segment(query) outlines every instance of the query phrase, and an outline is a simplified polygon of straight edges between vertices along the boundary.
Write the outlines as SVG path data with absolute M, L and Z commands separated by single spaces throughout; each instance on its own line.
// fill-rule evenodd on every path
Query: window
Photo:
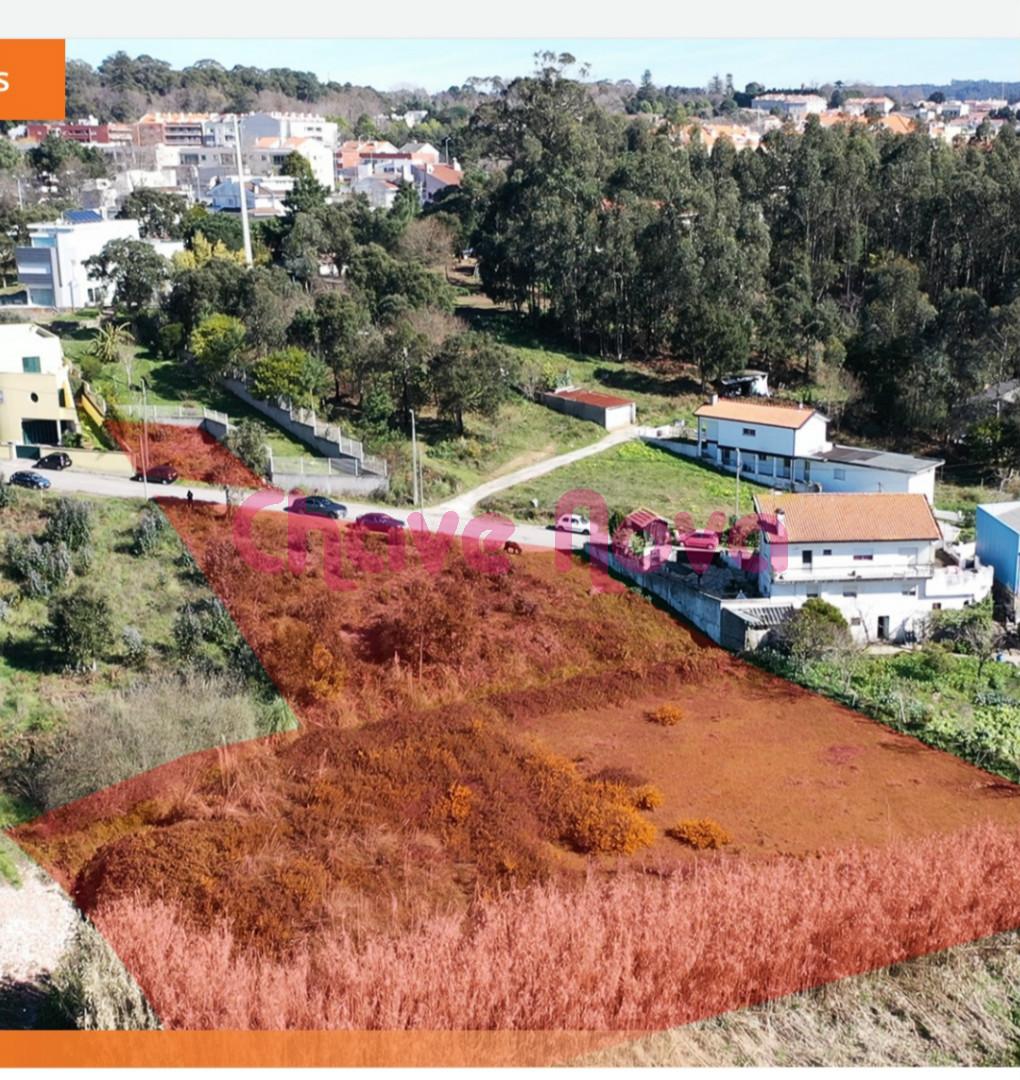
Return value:
M 809 549 L 801 552 L 802 565 L 809 568 L 812 564 L 813 558 L 813 551 Z
M 852 617 L 850 620 L 850 626 L 860 626 L 862 621 L 860 617 Z
M 819 598 L 819 592 L 815 591 L 808 591 L 806 595 L 809 598 Z
M 916 596 L 916 587 L 905 589 L 901 591 L 904 596 Z
M 58 395 L 59 407 L 63 409 L 68 409 L 66 388 L 60 387 Z
M 854 561 L 873 561 L 874 557 L 872 553 L 856 553 L 852 556 Z
M 831 556 L 833 552 L 832 549 L 823 549 L 822 551 L 822 555 L 825 556 Z
M 756 437 L 756 429 L 749 427 L 744 427 L 742 431 L 743 436 Z
M 852 590 L 844 590 L 842 594 L 844 598 L 857 598 L 857 592 Z
M 839 480 L 846 480 L 846 470 L 843 468 L 834 468 L 834 479 Z
M 942 608 L 942 604 L 939 602 L 933 602 L 932 605 L 932 611 L 940 611 Z
M 22 363 L 23 373 L 41 373 L 41 359 L 37 356 L 28 356 L 22 358 Z

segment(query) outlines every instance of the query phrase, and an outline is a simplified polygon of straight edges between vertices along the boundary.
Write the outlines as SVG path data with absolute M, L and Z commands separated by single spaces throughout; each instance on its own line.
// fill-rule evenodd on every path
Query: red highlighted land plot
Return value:
M 303 727 L 295 733 L 185 758 L 19 827 L 15 838 L 65 885 L 114 945 L 168 1027 L 632 1031 L 666 1028 L 1020 925 L 1020 789 L 741 663 L 632 592 L 599 592 L 580 560 L 565 573 L 549 552 L 480 561 L 455 538 L 372 535 L 326 520 L 269 512 L 250 514 L 162 499 L 167 514 Z M 710 820 L 731 838 L 724 848 L 697 851 L 668 833 L 682 819 Z M 662 703 L 679 707 L 677 724 L 649 720 Z
M 265 481 L 225 448 L 212 434 L 196 427 L 150 422 L 146 424 L 118 419 L 106 421 L 106 429 L 124 451 L 128 453 L 136 471 L 141 471 L 147 458 L 148 468 L 169 465 L 176 469 L 183 480 L 248 488 L 265 487 Z

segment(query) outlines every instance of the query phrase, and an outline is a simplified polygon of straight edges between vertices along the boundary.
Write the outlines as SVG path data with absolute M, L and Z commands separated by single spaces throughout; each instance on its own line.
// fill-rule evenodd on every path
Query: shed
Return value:
M 633 400 L 603 393 L 572 388 L 541 394 L 542 403 L 563 413 L 599 424 L 608 430 L 614 430 L 636 423 L 636 404 Z

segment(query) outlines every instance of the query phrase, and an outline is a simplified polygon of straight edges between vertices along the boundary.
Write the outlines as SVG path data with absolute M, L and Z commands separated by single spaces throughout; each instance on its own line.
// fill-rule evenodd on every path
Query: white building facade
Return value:
M 993 568 L 976 563 L 970 567 L 955 565 L 942 554 L 942 535 L 928 501 L 919 494 L 850 494 L 778 493 L 754 496 L 762 540 L 758 586 L 762 596 L 774 602 L 798 607 L 813 596 L 833 604 L 845 616 L 854 638 L 861 642 L 914 640 L 934 611 L 962 608 L 981 601 L 992 592 Z
M 89 277 L 84 265 L 86 260 L 100 253 L 108 242 L 118 239 L 139 239 L 138 222 L 134 220 L 99 218 L 94 221 L 73 223 L 58 222 L 29 225 L 29 244 L 14 249 L 19 284 L 26 288 L 29 306 L 70 309 L 108 304 L 112 300 L 113 286 Z
M 933 503 L 936 470 L 943 461 L 837 444 L 828 441 L 828 418 L 810 407 L 766 404 L 739 398 L 714 398 L 697 409 L 697 456 L 716 466 L 769 486 L 800 490 L 846 492 L 880 492 L 922 494 Z

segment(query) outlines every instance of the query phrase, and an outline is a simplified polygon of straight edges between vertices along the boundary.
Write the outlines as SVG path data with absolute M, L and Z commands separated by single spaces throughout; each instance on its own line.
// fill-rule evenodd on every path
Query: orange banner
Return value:
M 191 1067 L 446 1067 L 545 1066 L 575 1062 L 639 1037 L 642 1032 L 406 1031 L 238 1031 L 0 1032 L 0 1062 L 5 1067 Z
M 0 120 L 63 120 L 65 113 L 65 43 L 63 39 L 0 39 Z

